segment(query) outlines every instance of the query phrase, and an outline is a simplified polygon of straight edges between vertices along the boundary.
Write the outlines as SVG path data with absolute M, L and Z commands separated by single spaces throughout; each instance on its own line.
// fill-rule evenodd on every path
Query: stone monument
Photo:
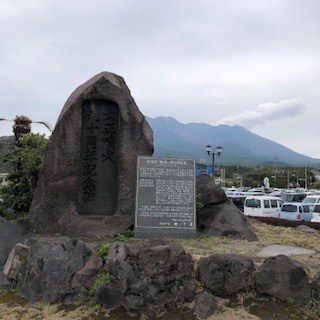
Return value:
M 150 156 L 153 152 L 153 132 L 135 103 L 123 78 L 112 73 L 102 72 L 89 80 L 75 90 L 67 100 L 57 121 L 54 132 L 49 141 L 41 173 L 37 185 L 29 214 L 31 228 L 40 233 L 59 233 L 70 236 L 96 236 L 101 235 L 112 236 L 126 229 L 134 224 L 134 212 L 137 156 Z

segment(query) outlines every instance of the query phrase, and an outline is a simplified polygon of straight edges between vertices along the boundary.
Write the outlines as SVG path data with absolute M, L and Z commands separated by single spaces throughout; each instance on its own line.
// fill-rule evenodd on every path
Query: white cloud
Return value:
M 255 109 L 251 110 L 246 110 L 236 115 L 227 117 L 220 120 L 216 123 L 218 124 L 237 125 L 242 126 L 250 130 L 254 127 L 258 125 L 262 125 L 268 123 L 270 124 L 270 121 L 282 121 L 291 117 L 296 117 L 302 114 L 306 107 L 304 101 L 300 98 L 295 98 L 287 100 L 282 100 L 278 102 L 270 102 L 264 103 L 257 105 Z

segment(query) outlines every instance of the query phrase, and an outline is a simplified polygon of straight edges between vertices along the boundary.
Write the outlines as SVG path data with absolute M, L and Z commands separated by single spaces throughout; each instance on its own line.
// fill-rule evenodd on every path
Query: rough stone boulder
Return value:
M 198 319 L 203 320 L 201 319 L 206 319 L 214 313 L 218 306 L 217 297 L 216 297 L 207 291 L 204 291 L 196 297 L 195 302 L 194 311 L 197 316 Z
M 238 210 L 234 204 L 227 200 L 226 202 L 214 205 L 206 206 L 198 211 L 198 229 L 200 233 L 210 236 L 220 236 L 251 241 L 255 241 L 258 239 L 252 228 L 250 222 L 246 216 Z
M 153 152 L 153 133 L 145 118 L 139 110 L 123 78 L 112 73 L 102 72 L 89 80 L 75 90 L 67 100 L 59 117 L 47 148 L 43 165 L 37 185 L 29 214 L 31 226 L 38 232 L 48 234 L 59 233 L 69 236 L 96 236 L 100 235 L 113 236 L 134 224 L 134 211 L 136 180 L 136 165 L 138 156 L 150 156 Z
M 29 230 L 26 221 L 22 220 L 16 221 L 8 221 L 4 218 L 0 216 L 0 288 L 10 288 L 10 282 L 6 276 L 3 272 L 4 267 L 8 259 L 10 253 L 16 244 L 25 239 L 27 235 Z
M 65 303 L 72 303 L 74 299 L 76 301 L 83 299 L 81 297 L 85 297 L 92 288 L 94 282 L 97 277 L 97 274 L 102 270 L 103 266 L 103 261 L 101 257 L 97 254 L 96 250 L 92 250 L 90 256 L 82 268 L 76 272 L 72 278 L 72 282 L 71 287 L 73 292 L 77 292 L 77 294 L 69 296 L 72 299 L 65 299 Z
M 203 205 L 208 206 L 206 205 L 218 204 L 222 203 L 228 200 L 226 195 L 222 188 L 218 187 L 220 186 L 215 185 L 214 180 L 208 175 L 203 174 L 196 177 L 196 186 L 197 194 L 199 194 L 198 202 L 199 200 Z
M 3 273 L 9 281 L 17 281 L 19 277 L 23 267 L 25 264 L 26 257 L 28 253 L 30 248 L 29 246 L 22 243 L 17 243 L 13 249 L 11 251 L 5 264 L 3 269 Z
M 2 217 L 0 217 L 0 269 L 4 265 L 7 259 L 12 248 L 26 236 L 28 232 L 28 227 L 24 221 L 8 221 Z
M 80 284 L 76 285 L 73 279 L 76 273 L 84 267 L 91 254 L 91 250 L 87 248 L 84 242 L 66 237 L 58 238 L 34 238 L 28 240 L 29 249 L 26 255 L 25 261 L 19 271 L 19 275 L 16 280 L 16 285 L 17 293 L 31 302 L 37 302 L 41 301 L 50 303 L 83 301 L 84 296 L 80 296 L 81 290 L 79 290 Z
M 296 262 L 285 255 L 280 255 L 266 259 L 256 272 L 256 288 L 259 293 L 266 294 L 279 299 L 285 301 L 289 298 L 294 299 L 295 302 L 299 303 L 303 303 L 310 297 L 311 289 L 308 279 L 308 277 L 301 264 Z
M 253 261 L 249 258 L 232 254 L 217 254 L 204 258 L 200 258 L 198 265 L 198 269 L 199 279 L 205 288 L 209 290 L 215 295 L 223 297 L 229 297 L 241 291 L 249 288 L 251 284 L 251 279 L 254 269 Z
M 320 272 L 317 272 L 312 281 L 311 286 L 312 293 L 312 297 L 315 301 L 319 301 L 319 305 L 320 303 Z M 320 304 L 319 307 L 320 309 Z
M 219 187 L 214 185 L 213 180 L 209 175 L 204 175 L 197 177 L 197 193 L 201 195 L 198 200 L 205 206 L 199 210 L 198 208 L 197 217 L 198 231 L 206 235 L 212 236 L 221 236 L 252 241 L 256 241 L 257 237 L 253 230 L 251 225 L 248 219 L 232 202 L 228 200 L 223 190 Z
M 160 243 L 150 245 L 144 243 L 143 248 L 137 250 L 133 250 L 123 243 L 112 243 L 108 257 L 107 264 L 113 279 L 109 285 L 100 288 L 97 295 L 97 299 L 103 306 L 108 307 L 116 308 L 119 304 L 126 308 L 127 312 L 132 315 L 144 313 L 156 313 L 160 310 L 165 310 L 166 306 L 178 303 L 190 302 L 194 299 L 195 285 L 193 275 L 193 271 L 194 265 L 191 256 L 185 253 L 181 247 L 177 245 Z

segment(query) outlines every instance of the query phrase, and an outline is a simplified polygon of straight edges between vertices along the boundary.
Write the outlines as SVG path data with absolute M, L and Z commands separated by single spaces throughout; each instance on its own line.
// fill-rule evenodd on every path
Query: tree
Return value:
M 0 118 L 0 121 L 13 121 L 14 123 L 13 128 L 13 132 L 15 136 L 15 142 L 18 146 L 20 137 L 21 137 L 26 134 L 30 133 L 31 129 L 31 123 L 38 123 L 44 125 L 52 133 L 52 129 L 49 123 L 42 121 L 33 121 L 29 118 L 26 116 L 22 115 L 18 116 L 18 114 L 15 119 L 10 119 Z
M 20 138 L 26 134 L 30 133 L 31 130 L 31 126 L 30 125 L 32 121 L 28 117 L 24 116 L 16 116 L 16 118 L 14 120 L 13 131 L 15 138 L 15 144 L 18 146 L 20 146 Z
M 9 163 L 13 164 L 13 170 L 9 174 L 7 178 L 7 185 L 2 188 L 2 195 L 5 209 L 9 209 L 6 212 L 13 211 L 13 218 L 15 218 L 22 214 L 26 213 L 29 211 L 33 195 L 39 175 L 47 143 L 47 140 L 44 135 L 29 133 L 19 137 L 19 146 L 16 146 L 3 157 L 3 161 Z M 15 165 L 19 162 L 19 166 Z
M 21 147 L 21 145 L 20 138 L 27 134 L 31 132 L 31 123 L 38 123 L 44 125 L 52 133 L 52 129 L 49 123 L 42 121 L 33 121 L 29 118 L 26 116 L 22 115 L 18 116 L 18 114 L 15 119 L 11 120 L 11 119 L 0 118 L 0 121 L 13 121 L 14 123 L 13 127 L 13 131 L 15 138 L 15 144 L 17 147 Z M 21 170 L 21 159 L 17 158 L 15 164 L 17 171 Z

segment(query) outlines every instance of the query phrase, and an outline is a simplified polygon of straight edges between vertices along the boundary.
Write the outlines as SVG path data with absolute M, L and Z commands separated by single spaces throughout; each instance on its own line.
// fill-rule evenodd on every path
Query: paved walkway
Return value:
M 263 249 L 256 253 L 255 254 L 256 256 L 263 257 L 270 257 L 282 254 L 289 256 L 290 255 L 309 254 L 313 254 L 317 252 L 314 250 L 307 249 L 300 247 L 289 246 L 283 245 L 272 245 L 270 246 L 264 247 Z

